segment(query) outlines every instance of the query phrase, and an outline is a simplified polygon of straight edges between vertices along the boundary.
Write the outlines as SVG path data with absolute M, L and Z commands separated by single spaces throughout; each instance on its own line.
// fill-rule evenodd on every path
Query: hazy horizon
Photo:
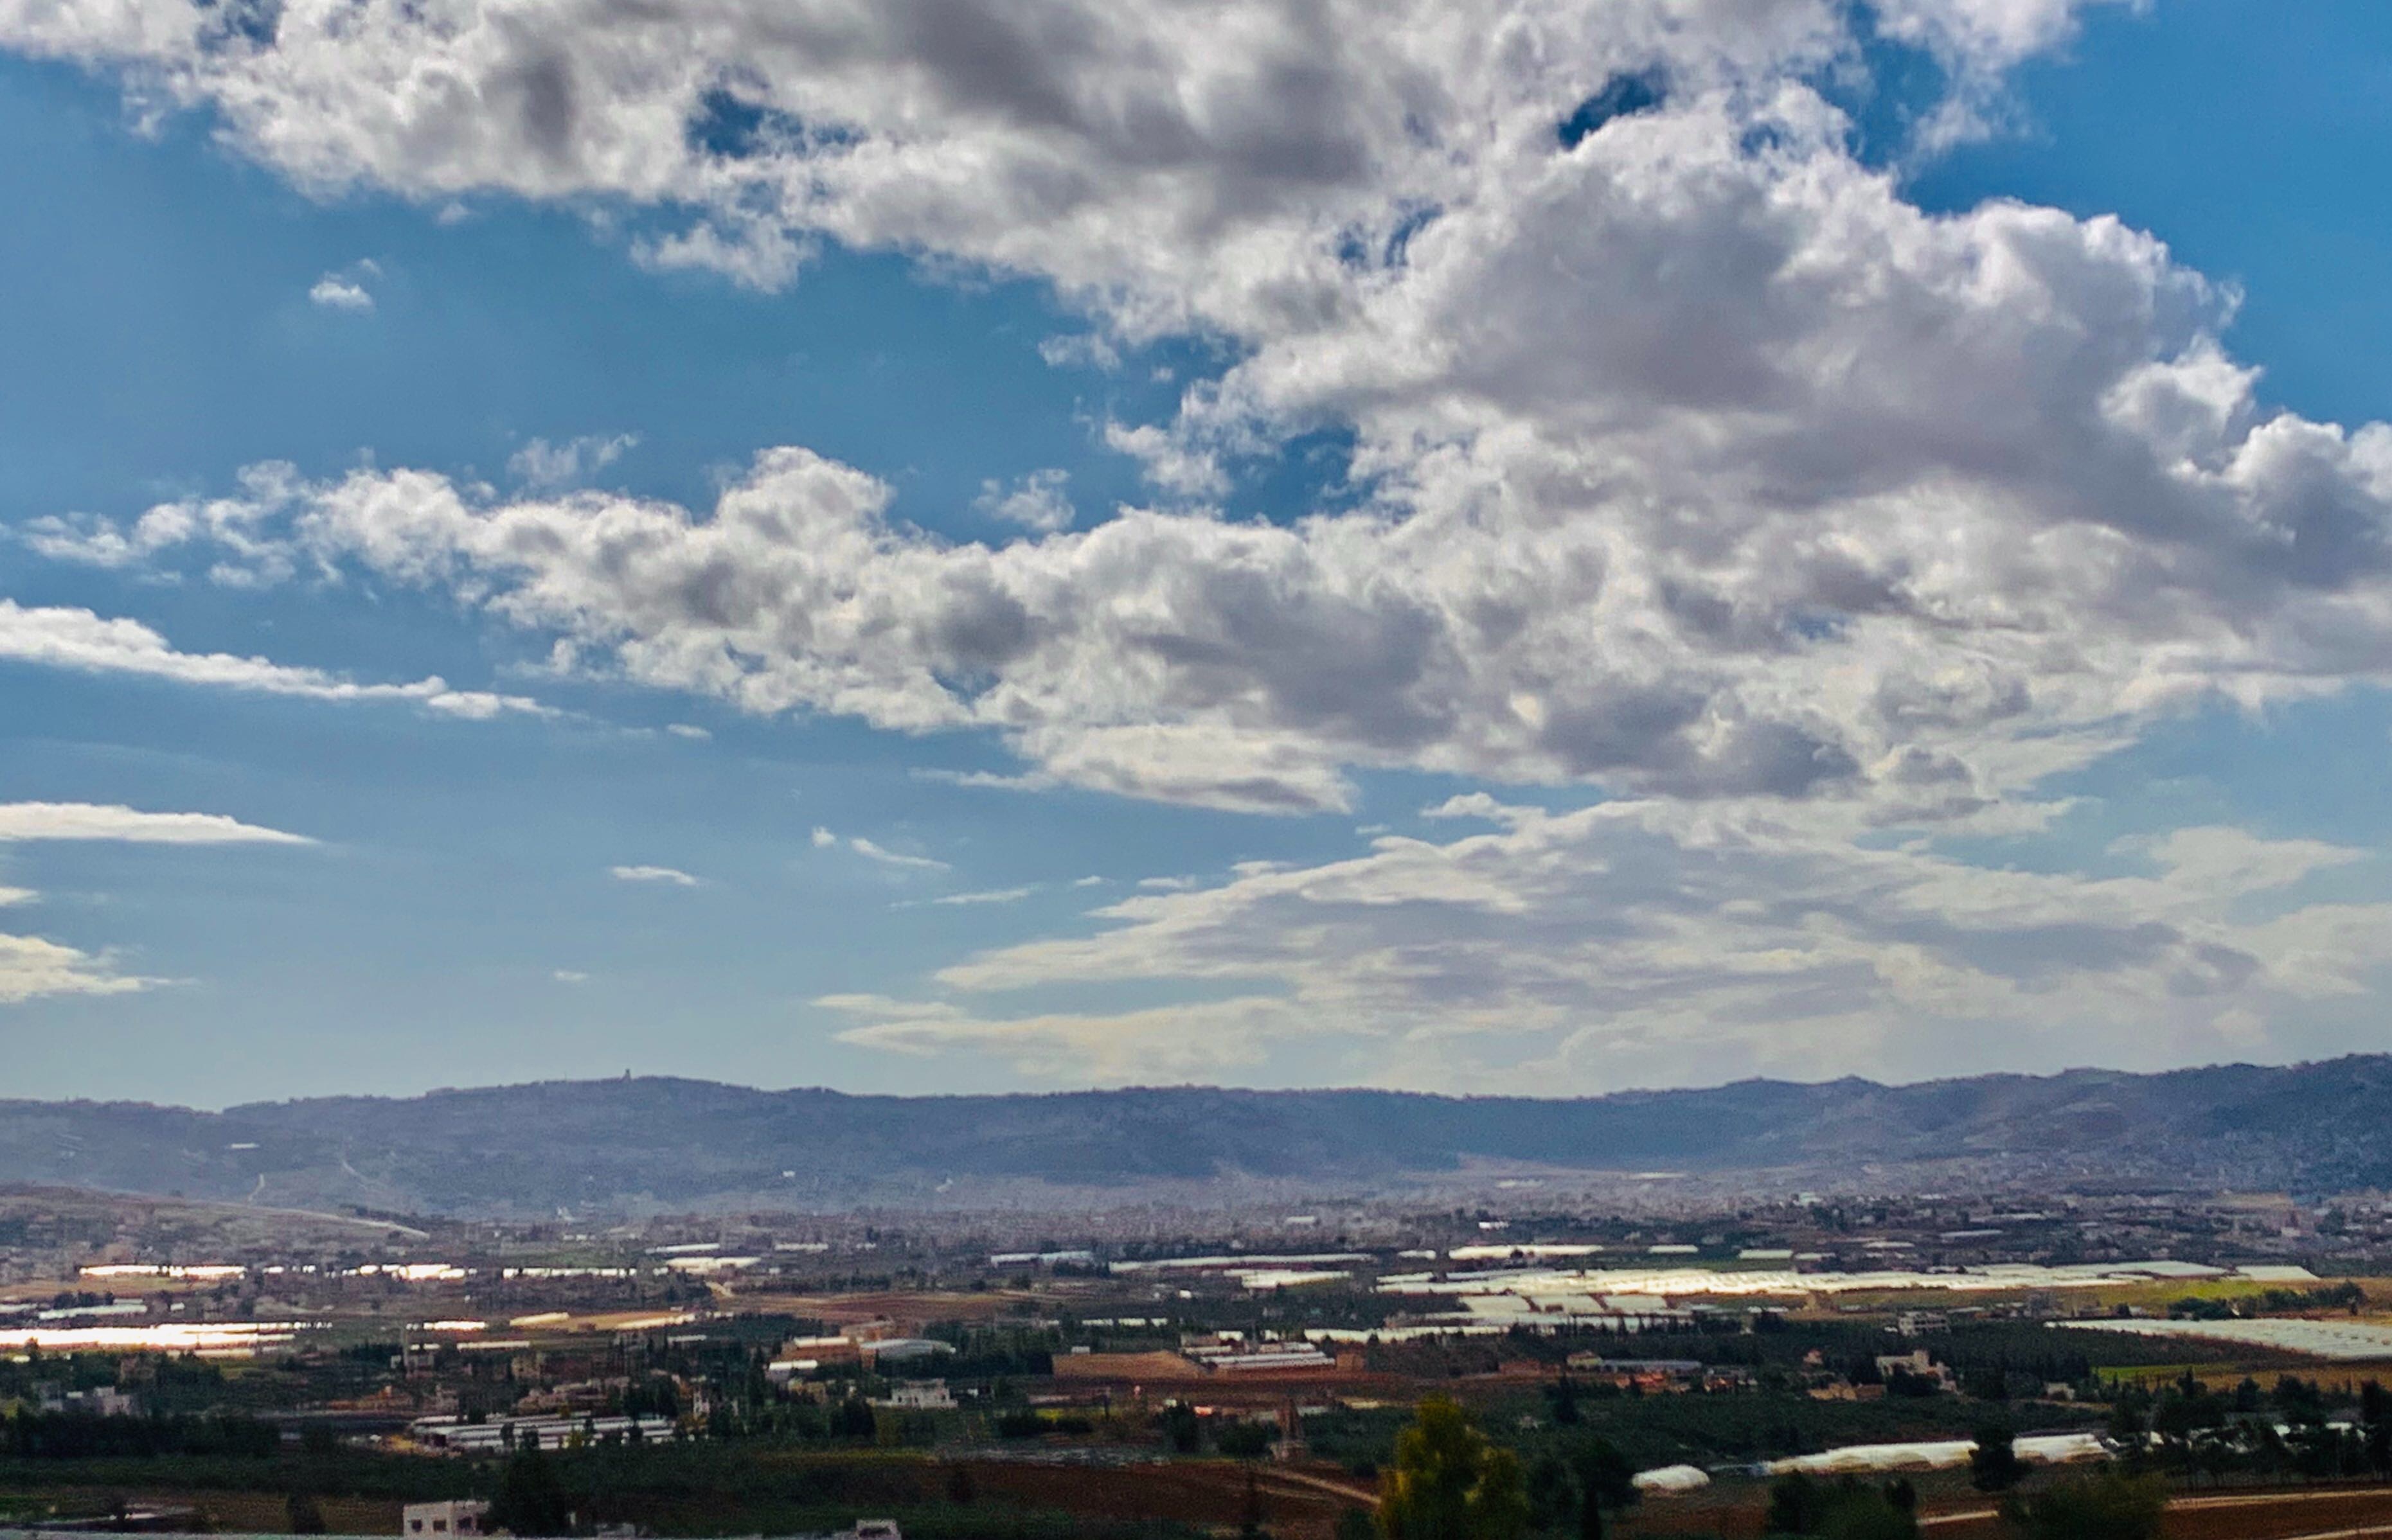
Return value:
M 333 1090 L 295 1096 L 259 1097 L 213 1103 L 146 1097 L 37 1097 L 0 1095 L 0 1104 L 115 1103 L 211 1114 L 297 1102 L 356 1100 L 410 1102 L 434 1096 L 503 1092 L 548 1086 L 594 1086 L 613 1083 L 675 1082 L 771 1095 L 819 1093 L 846 1097 L 926 1100 L 961 1096 L 1081 1096 L 1116 1093 L 1221 1092 L 1266 1094 L 1348 1093 L 1466 1099 L 1566 1102 L 1713 1091 L 1756 1083 L 1819 1087 L 1856 1081 L 1892 1091 L 1983 1080 L 2054 1081 L 2074 1076 L 2145 1076 L 2251 1068 L 2300 1068 L 2392 1056 L 2382 1054 L 2355 1053 L 2319 1059 L 2272 1063 L 2245 1059 L 2229 1059 L 2142 1072 L 2087 1063 L 2048 1071 L 1996 1070 L 1903 1080 L 1848 1075 L 1807 1079 L 1790 1076 L 1747 1076 L 1670 1084 L 1623 1086 L 1597 1092 L 1443 1092 L 1412 1087 L 1361 1084 L 1256 1085 L 1227 1081 L 1133 1081 L 1099 1086 L 977 1089 L 956 1091 L 870 1091 L 817 1082 L 755 1083 L 662 1071 L 624 1074 L 577 1074 L 522 1080 L 440 1083 L 409 1091 Z

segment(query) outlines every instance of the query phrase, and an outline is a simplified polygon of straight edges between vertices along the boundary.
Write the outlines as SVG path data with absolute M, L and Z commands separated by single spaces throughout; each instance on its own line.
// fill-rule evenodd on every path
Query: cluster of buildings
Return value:
M 1695 1360 L 1655 1358 L 1619 1358 L 1589 1352 L 1572 1354 L 1566 1363 L 1570 1375 L 1594 1384 L 1605 1384 L 1646 1394 L 1694 1391 L 1717 1391 L 1748 1389 L 1753 1384 L 1753 1371 L 1739 1365 L 1708 1365 Z
M 670 1442 L 676 1434 L 675 1423 L 662 1417 L 592 1416 L 580 1417 L 506 1416 L 478 1419 L 447 1415 L 419 1418 L 408 1424 L 407 1438 L 420 1447 L 457 1454 L 488 1454 L 535 1448 L 556 1450 L 608 1443 Z
M 786 1387 L 798 1380 L 831 1369 L 848 1367 L 887 1375 L 906 1373 L 954 1355 L 952 1343 L 919 1336 L 893 1335 L 888 1323 L 875 1322 L 852 1326 L 836 1334 L 786 1339 L 766 1366 L 766 1376 L 775 1386 Z
M 1228 1331 L 1184 1339 L 1180 1352 L 1190 1363 L 1212 1374 L 1242 1375 L 1334 1370 L 1337 1361 L 1308 1339 L 1250 1339 L 1244 1332 Z

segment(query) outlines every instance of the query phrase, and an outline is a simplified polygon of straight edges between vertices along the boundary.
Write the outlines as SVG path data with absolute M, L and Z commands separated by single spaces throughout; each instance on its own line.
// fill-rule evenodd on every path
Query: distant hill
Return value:
M 428 1213 L 545 1213 L 568 1209 L 823 1208 L 1023 1201 L 1070 1191 L 1096 1202 L 1228 1182 L 1353 1191 L 1388 1190 L 1478 1163 L 1581 1170 L 1852 1174 L 1866 1167 L 1941 1163 L 1956 1178 L 2328 1188 L 2392 1184 L 2392 1056 L 2361 1056 L 2287 1068 L 2230 1066 L 2146 1075 L 2081 1069 L 2052 1077 L 1987 1076 L 1893 1087 L 1853 1079 L 1814 1085 L 1756 1080 L 1713 1088 L 1565 1100 L 1438 1096 L 1375 1091 L 1259 1092 L 1206 1088 L 1137 1089 L 1036 1095 L 858 1096 L 824 1090 L 769 1092 L 673 1078 L 549 1082 L 394 1098 L 344 1097 L 253 1105 L 213 1113 L 140 1104 L 0 1102 L 0 1182 L 54 1184 L 237 1201 Z

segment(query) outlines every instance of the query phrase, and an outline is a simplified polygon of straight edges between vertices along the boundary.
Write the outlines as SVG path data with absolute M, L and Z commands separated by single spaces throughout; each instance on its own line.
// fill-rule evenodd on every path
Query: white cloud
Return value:
M 106 841 L 144 844 L 215 846 L 232 844 L 313 845 L 307 837 L 214 814 L 146 812 L 117 805 L 24 802 L 0 805 L 0 846 L 45 841 Z M 0 933 L 0 1006 L 51 995 L 105 995 L 140 991 L 163 981 L 121 972 L 110 959 L 44 938 Z M 0 907 L 32 901 L 37 895 L 26 889 L 0 885 Z
M 959 771 L 938 768 L 916 767 L 909 772 L 914 779 L 968 789 L 988 789 L 1019 792 L 1033 792 L 1051 789 L 1062 783 L 1057 777 L 1041 772 L 1008 774 L 988 771 Z
M 156 630 L 131 619 L 102 617 L 84 608 L 27 607 L 0 597 L 0 660 L 87 672 L 124 674 L 201 687 L 230 689 L 337 702 L 385 700 L 409 701 L 443 715 L 482 720 L 506 714 L 553 716 L 552 709 L 526 697 L 453 689 L 436 676 L 405 684 L 360 684 L 320 670 L 279 665 L 262 658 L 176 651 Z
M 310 188 L 370 182 L 436 201 L 474 189 L 687 205 L 718 253 L 824 238 L 1046 276 L 1120 337 L 1190 329 L 1234 344 L 1235 367 L 1190 389 L 1173 423 L 1107 426 L 1107 437 L 1180 495 L 1210 496 L 1231 462 L 1326 424 L 1351 431 L 1361 505 L 1280 527 L 1153 510 L 990 546 L 945 543 L 888 522 L 885 485 L 800 449 L 770 450 L 706 513 L 603 493 L 510 500 L 419 472 L 365 472 L 318 485 L 268 466 L 243 497 L 33 530 L 45 548 L 111 562 L 204 540 L 228 576 L 263 582 L 315 563 L 445 589 L 641 681 L 714 693 L 749 710 L 844 712 L 895 730 L 994 727 L 1044 776 L 1100 790 L 1259 811 L 1348 807 L 1352 768 L 1392 768 L 1678 796 L 1776 794 L 1869 800 L 1884 822 L 1977 815 L 2201 699 L 2276 700 L 2383 677 L 2392 625 L 2392 433 L 2272 414 L 2217 345 L 2225 298 L 2119 223 L 2003 203 L 1930 218 L 1850 154 L 1844 120 L 1808 83 L 1859 58 L 1845 9 L 1815 0 L 1402 6 L 1354 15 L 1246 0 L 1199 21 L 1164 6 L 967 10 L 996 51 L 929 49 L 901 5 L 825 15 L 793 32 L 745 0 L 661 19 L 537 0 L 469 0 L 441 26 L 384 0 L 341 22 L 288 10 L 268 45 L 203 47 L 204 14 L 164 0 L 146 22 L 72 4 L 0 19 L 18 48 L 139 66 Z M 1974 82 L 2066 38 L 2079 8 L 2061 0 L 1898 0 L 1878 21 Z M 1564 144 L 1556 125 L 1626 71 L 1662 81 L 1664 100 Z
M 1052 336 L 1042 340 L 1038 346 L 1041 358 L 1053 368 L 1086 368 L 1110 372 L 1119 370 L 1123 361 L 1119 352 L 1107 338 L 1092 333 Z
M 974 507 L 990 517 L 1000 519 L 1036 532 L 1048 533 L 1070 526 L 1076 514 L 1068 496 L 1069 472 L 1052 468 L 1032 472 L 1008 486 L 993 480 L 984 482 Z
M 1109 421 L 1103 429 L 1104 443 L 1111 448 L 1140 461 L 1147 480 L 1164 490 L 1190 498 L 1217 497 L 1228 488 L 1228 478 L 1215 454 L 1195 445 L 1190 439 L 1152 424 L 1133 426 Z
M 1014 903 L 1028 897 L 1037 889 L 1026 886 L 999 889 L 956 893 L 941 896 L 928 901 L 939 906 L 970 906 Z
M 1233 1024 L 1229 1063 L 1247 1064 L 1304 1042 L 1369 1078 L 1415 1085 L 1546 1091 L 1718 1081 L 1721 1068 L 1803 1078 L 2098 1062 L 2153 1066 L 2268 1047 L 2272 1027 L 2372 989 L 2392 906 L 2306 900 L 2285 891 L 2308 874 L 2360 858 L 2317 841 L 2268 841 L 2234 829 L 2181 830 L 2152 848 L 2156 875 L 2126 877 L 1985 870 L 1920 848 L 1865 848 L 1856 820 L 1832 830 L 1777 803 L 1715 803 L 1699 809 L 1650 801 L 1518 816 L 1498 830 L 1437 843 L 1387 836 L 1364 856 L 1309 868 L 1249 867 L 1216 887 L 1141 893 L 1099 911 L 1100 933 L 1008 946 L 943 969 L 938 980 L 956 999 L 878 1003 L 848 1040 L 915 1053 L 968 1049 L 1069 1080 L 1138 1078 L 1141 1054 L 1176 1055 L 1184 1040 Z M 981 1002 L 1021 990 L 1157 988 L 1228 997 L 1123 1014 L 1005 1010 Z
M 375 304 L 372 294 L 355 279 L 333 274 L 325 274 L 308 291 L 309 301 L 318 307 L 361 313 L 373 311 Z
M 665 731 L 670 735 L 691 741 L 702 742 L 710 740 L 713 735 L 707 728 L 692 724 L 676 722 L 667 724 Z
M 681 870 L 659 865 L 617 865 L 609 868 L 609 874 L 618 881 L 644 884 L 663 884 L 686 887 L 701 886 L 700 879 Z
M 86 513 L 39 516 L 16 531 L 37 552 L 52 560 L 109 568 L 128 568 L 196 545 L 220 556 L 209 576 L 229 586 L 256 587 L 280 582 L 293 576 L 293 552 L 288 540 L 267 530 L 270 524 L 292 509 L 306 486 L 294 467 L 281 461 L 247 466 L 239 474 L 237 494 L 216 498 L 190 498 L 157 504 L 125 527 L 108 518 Z
M 864 836 L 854 836 L 848 841 L 849 848 L 856 853 L 879 863 L 902 868 L 934 871 L 949 871 L 948 863 L 932 859 L 890 850 Z
M 640 442 L 637 434 L 626 434 L 612 435 L 582 435 L 557 445 L 537 436 L 526 441 L 508 460 L 509 472 L 519 482 L 531 488 L 545 491 L 578 485 L 614 462 Z
M 368 285 L 382 277 L 382 267 L 371 259 L 361 259 L 345 267 L 323 274 L 309 290 L 308 298 L 317 307 L 369 314 L 375 308 L 375 298 Z
M 0 842 L 98 840 L 152 844 L 207 845 L 247 843 L 306 845 L 316 843 L 306 836 L 245 823 L 218 814 L 144 812 L 122 806 L 64 803 L 0 803 Z
M 120 67 L 149 101 L 212 107 L 228 141 L 315 192 L 376 185 L 440 209 L 474 193 L 618 201 L 680 214 L 681 227 L 640 248 L 657 265 L 708 265 L 763 286 L 788 281 L 816 239 L 922 251 L 1052 278 L 1075 296 L 1104 302 L 1125 330 L 1317 317 L 1335 304 L 1346 253 L 1410 203 L 1466 198 L 1506 137 L 1551 130 L 1615 71 L 1663 67 L 1693 86 L 1735 84 L 1761 95 L 1852 50 L 1843 9 L 1824 0 L 1567 0 L 1555 4 L 1244 0 L 1202 8 L 1046 0 L 1033 6 L 826 5 L 792 22 L 768 0 L 708 0 L 661 12 L 593 7 L 566 0 L 468 0 L 436 13 L 396 0 L 328 10 L 285 7 L 266 28 L 243 29 L 200 1 L 18 3 L 0 12 L 0 43 L 24 53 Z M 2061 38 L 2074 5 L 1901 0 L 1887 19 L 1962 71 L 1983 72 Z
M 585 972 L 568 969 L 557 969 L 552 971 L 552 977 L 555 982 L 570 986 L 582 984 L 590 981 L 591 976 Z
M 942 872 L 950 869 L 947 863 L 931 859 L 891 850 L 864 836 L 841 837 L 826 827 L 817 826 L 812 831 L 811 841 L 815 848 L 835 848 L 843 846 L 853 853 L 878 863 L 899 868 Z
M 47 995 L 99 995 L 133 992 L 151 986 L 155 981 L 119 973 L 104 959 L 41 938 L 0 934 L 0 1004 L 11 1004 Z
M 1879 349 L 1883 371 L 1905 377 L 1870 396 L 1771 386 L 1784 420 L 1720 463 L 1721 421 L 1689 436 L 1638 426 L 1616 445 L 1542 419 L 1604 406 L 1602 371 L 1540 386 L 1522 369 L 1504 375 L 1528 417 L 1415 459 L 1383 503 L 1285 527 L 1133 510 L 1097 527 L 988 546 L 947 543 L 887 522 L 883 484 L 800 449 L 768 451 L 705 518 L 667 504 L 595 493 L 509 502 L 420 472 L 374 472 L 276 490 L 272 513 L 223 517 L 267 566 L 341 563 L 449 591 L 643 682 L 715 694 L 748 711 L 828 710 L 905 731 L 982 725 L 1000 731 L 1043 776 L 1100 790 L 1262 811 L 1344 808 L 1354 765 L 1697 796 L 1765 793 L 1871 800 L 1884 822 L 1970 816 L 2133 739 L 2143 722 L 2212 698 L 2257 705 L 2386 677 L 2392 648 L 2392 434 L 2263 417 L 2213 350 L 2007 382 L 1990 357 L 1937 360 L 1892 326 L 1835 344 Z M 1988 242 L 1952 273 L 2049 269 L 2017 284 L 2075 283 L 2083 304 L 2064 323 L 2020 315 L 2005 356 L 2076 351 L 2112 317 L 2199 296 L 2146 242 L 2027 210 L 1970 215 Z M 1932 250 L 1964 240 L 1951 221 L 1910 229 Z M 1923 448 L 1976 435 L 1965 467 Z M 1852 189 L 1882 213 L 1882 189 Z

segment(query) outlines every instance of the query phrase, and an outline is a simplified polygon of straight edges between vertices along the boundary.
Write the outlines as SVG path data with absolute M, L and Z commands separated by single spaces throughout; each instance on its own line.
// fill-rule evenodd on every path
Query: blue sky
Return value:
M 251 54 L 1 19 L 0 592 L 24 633 L 135 622 L 177 656 L 254 661 L 240 679 L 0 644 L 0 1094 L 198 1103 L 631 1071 L 880 1091 L 1194 1080 L 1582 1092 L 1668 1081 L 2274 1059 L 2383 1048 L 2385 659 L 2372 573 L 2392 467 L 2360 429 L 2392 417 L 2392 194 L 2373 170 L 2392 120 L 2392 16 L 2357 1 L 2266 12 L 2213 0 L 2086 6 L 1917 2 L 1873 21 L 1892 46 L 1817 31 L 1766 57 L 1743 41 L 1592 37 L 1579 73 L 1449 83 L 1526 122 L 1658 46 L 1667 99 L 1565 150 L 1500 139 L 1416 167 L 1377 140 L 1363 175 L 1301 166 L 1339 131 L 1228 93 L 1156 214 L 1142 160 L 1085 115 L 1070 138 L 959 87 L 942 109 L 761 55 L 738 88 L 851 128 L 736 163 L 636 173 L 635 101 L 588 104 L 566 149 L 524 140 L 495 86 L 466 149 L 374 138 L 388 62 L 294 35 Z M 476 542 L 514 510 L 559 549 L 616 515 L 685 545 L 727 486 L 811 508 L 851 495 L 824 465 L 878 487 L 874 511 L 698 553 L 655 588 Z M 1945 428 L 1900 400 L 1842 417 L 1883 337 L 1779 308 L 1801 272 L 1842 263 L 1865 310 L 1913 303 L 1924 399 L 2008 428 Z M 2174 504 L 2185 483 L 2127 463 L 2115 434 L 2215 469 L 2276 413 L 2350 431 L 2299 477 L 2256 455 L 2214 495 L 2318 562 L 2280 581 L 2263 541 Z M 2181 616 L 2147 614 L 2133 583 L 2078 594 L 2007 565 L 2005 528 L 2084 540 L 2076 567 L 2150 557 L 2188 591 Z M 1970 226 L 1977 293 L 1849 230 L 2001 205 L 2059 211 L 2033 235 Z M 1714 217 L 1664 217 L 1625 188 L 1722 184 L 1706 133 L 1722 122 L 1800 143 Z M 937 168 L 977 163 L 1011 197 L 1008 154 L 1074 168 L 1098 193 L 992 210 Z M 1599 284 L 1645 257 L 1689 311 L 1656 343 Z M 2219 424 L 2115 406 L 2163 371 L 2169 402 L 2213 399 L 2221 357 L 2262 371 Z M 231 498 L 238 528 L 105 550 L 150 510 Z M 1340 268 L 1332 228 L 1388 229 L 1428 209 L 1406 262 Z M 1320 88 L 1367 126 L 1394 64 L 1358 56 Z M 1875 144 L 1762 98 L 1831 79 Z M 1801 402 L 1706 370 L 1748 338 Z M 1748 287 L 1754 245 L 1800 205 L 1802 251 Z M 835 641 L 801 585 L 851 546 L 822 582 L 861 618 Z M 438 679 L 515 705 L 332 691 Z M 1919 683 L 2033 705 L 1894 709 Z M 2173 265 L 2087 230 L 2103 215 L 2164 241 Z M 654 45 L 672 82 L 736 64 Z M 244 467 L 293 466 L 286 498 L 245 494 Z M 893 170 L 843 158 L 852 141 L 922 152 Z M 784 445 L 815 457 L 782 481 L 749 467 Z M 1244 78 L 1232 56 L 1187 65 L 1197 88 Z M 892 50 L 855 68 L 902 83 L 917 63 Z M 1984 278 L 2062 247 L 2032 285 Z M 1587 252 L 1540 254 L 1548 212 Z M 808 201 L 779 179 L 794 165 L 837 189 Z M 2062 335 L 2099 362 L 2039 371 Z M 242 827 L 145 824 L 140 814 L 202 813 Z M 2009 610 L 1953 618 L 2001 581 Z M 1081 84 L 1131 63 L 1066 60 Z

